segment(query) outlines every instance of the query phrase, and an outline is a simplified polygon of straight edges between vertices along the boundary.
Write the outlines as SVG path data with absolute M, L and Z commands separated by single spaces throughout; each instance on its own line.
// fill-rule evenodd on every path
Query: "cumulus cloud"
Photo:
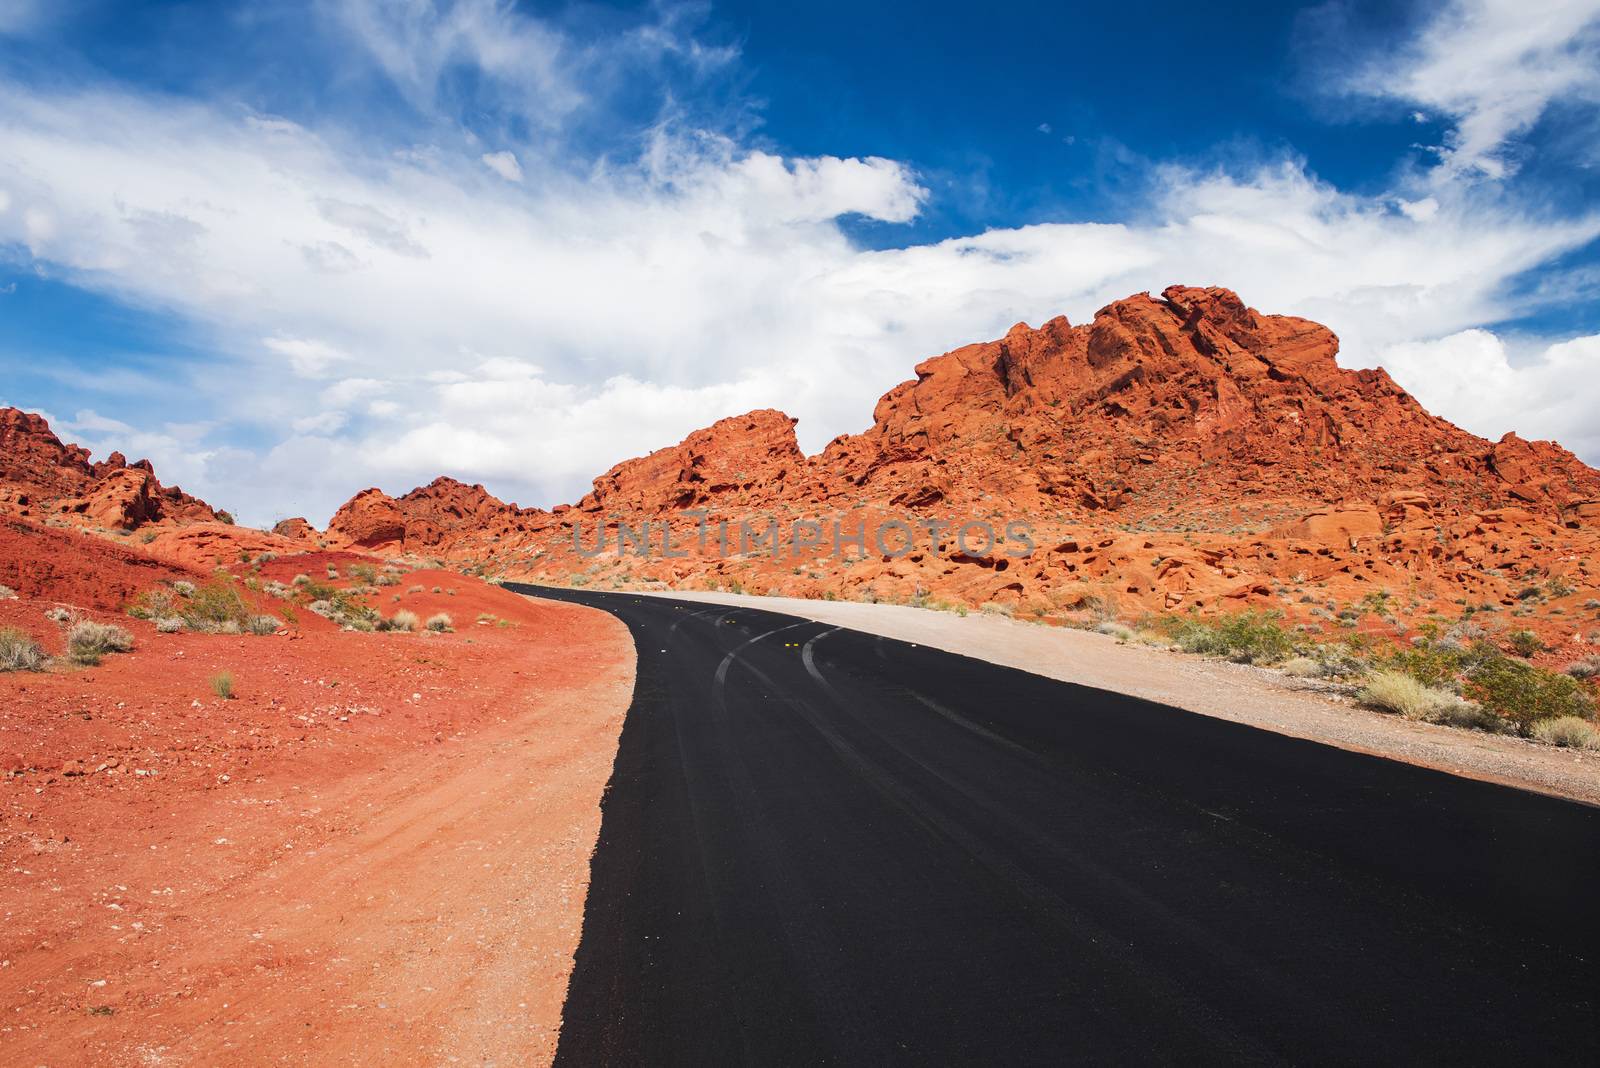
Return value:
M 1470 329 L 1433 340 L 1423 340 L 1391 345 L 1381 353 L 1381 363 L 1429 409 L 1450 413 L 1451 418 L 1465 428 L 1486 437 L 1497 438 L 1509 431 L 1528 432 L 1527 413 L 1539 412 L 1538 434 L 1555 438 L 1592 462 L 1600 456 L 1600 425 L 1594 418 L 1600 407 L 1600 389 L 1594 383 L 1600 364 L 1600 335 L 1584 336 L 1556 343 L 1512 343 L 1485 329 Z
M 509 151 L 494 152 L 481 155 L 481 161 L 493 171 L 508 181 L 521 183 L 523 176 L 523 172 L 520 164 L 515 154 Z
M 1443 165 L 1432 176 L 1437 182 L 1472 173 L 1499 180 L 1512 172 L 1517 164 L 1507 149 L 1509 141 L 1529 130 L 1556 101 L 1592 107 L 1600 101 L 1600 3 L 1595 0 L 1549 0 L 1533 4 L 1520 0 L 1456 0 L 1439 8 L 1422 30 L 1396 51 L 1380 55 L 1358 68 L 1346 87 L 1355 92 L 1421 106 L 1454 122 L 1444 144 L 1436 147 Z M 1422 123 L 1429 117 L 1419 110 L 1412 117 Z

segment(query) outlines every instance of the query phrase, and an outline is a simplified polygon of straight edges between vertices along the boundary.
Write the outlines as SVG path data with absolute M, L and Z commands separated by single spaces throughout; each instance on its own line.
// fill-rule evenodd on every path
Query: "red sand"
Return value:
M 59 652 L 60 628 L 43 615 L 60 597 L 134 632 L 137 647 L 96 667 L 0 675 L 0 1039 L 7 1063 L 376 1063 L 496 1053 L 515 1063 L 549 1058 L 576 941 L 602 792 L 632 684 L 633 651 L 625 629 L 607 616 L 574 606 L 529 600 L 450 572 L 414 572 L 376 595 L 384 611 L 449 612 L 456 633 L 347 633 L 301 609 L 298 628 L 263 637 L 156 632 L 154 626 L 106 610 L 157 578 L 184 574 L 97 539 L 32 528 L 0 528 L 0 568 L 49 576 L 0 604 L 0 626 L 22 626 Z M 270 561 L 260 577 L 284 580 L 357 557 L 323 554 Z M 234 675 L 236 699 L 217 698 L 210 682 L 222 670 Z

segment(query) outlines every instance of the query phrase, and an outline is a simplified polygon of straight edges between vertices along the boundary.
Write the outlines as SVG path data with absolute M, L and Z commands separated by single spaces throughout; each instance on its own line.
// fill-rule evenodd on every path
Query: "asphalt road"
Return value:
M 560 1064 L 1275 1062 L 1599 1063 L 1600 810 L 1335 749 L 921 647 L 762 611 L 612 594 L 524 587 L 520 590 L 611 610 L 630 626 L 639 654 L 637 682 L 608 793 L 557 1057 Z

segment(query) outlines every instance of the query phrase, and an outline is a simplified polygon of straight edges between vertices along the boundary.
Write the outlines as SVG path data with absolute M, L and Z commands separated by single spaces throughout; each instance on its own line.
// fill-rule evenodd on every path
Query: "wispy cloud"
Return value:
M 1536 124 L 1554 103 L 1600 105 L 1600 0 L 1454 0 L 1440 8 L 1415 37 L 1397 49 L 1376 54 L 1354 72 L 1345 87 L 1354 92 L 1420 106 L 1419 121 L 1434 112 L 1451 123 L 1445 142 L 1436 148 L 1441 164 L 1434 180 L 1472 174 L 1500 180 L 1514 171 L 1517 165 L 1511 142 Z

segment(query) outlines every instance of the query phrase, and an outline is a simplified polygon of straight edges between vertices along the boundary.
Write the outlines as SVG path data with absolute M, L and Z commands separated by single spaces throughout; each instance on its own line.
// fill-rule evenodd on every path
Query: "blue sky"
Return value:
M 1600 3 L 1175 5 L 947 4 L 515 4 L 498 0 L 273 0 L 255 3 L 0 0 L 0 401 L 47 412 L 69 438 L 154 459 L 161 474 L 256 523 L 301 513 L 316 521 L 368 483 L 396 492 L 445 472 L 529 505 L 576 499 L 595 473 L 725 415 L 769 405 L 797 414 L 805 448 L 867 425 L 874 400 L 926 356 L 1060 313 L 1082 322 L 1108 300 L 1175 282 L 1231 285 L 1258 309 L 1317 317 L 1340 333 L 1346 366 L 1384 365 L 1429 406 L 1479 433 L 1554 437 L 1600 462 L 1600 205 L 1595 128 L 1600 86 Z

